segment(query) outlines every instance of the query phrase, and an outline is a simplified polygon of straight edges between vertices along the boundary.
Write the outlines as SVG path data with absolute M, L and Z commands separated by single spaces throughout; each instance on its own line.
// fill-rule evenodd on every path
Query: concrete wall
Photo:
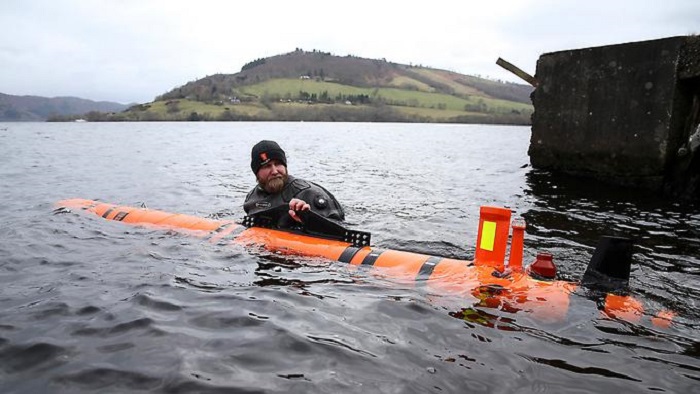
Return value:
M 533 95 L 534 111 L 531 142 L 529 152 L 533 167 L 609 180 L 619 184 L 640 186 L 657 190 L 687 188 L 687 173 L 691 169 L 688 163 L 681 165 L 678 151 L 687 141 L 691 131 L 700 121 L 694 102 L 698 101 L 700 72 L 700 40 L 696 37 L 674 37 L 665 39 L 543 54 L 539 59 L 535 77 L 539 83 Z

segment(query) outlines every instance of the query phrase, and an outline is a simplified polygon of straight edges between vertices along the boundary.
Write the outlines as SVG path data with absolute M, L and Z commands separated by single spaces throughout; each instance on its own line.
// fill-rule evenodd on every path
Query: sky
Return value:
M 348 55 L 430 67 L 512 82 L 525 83 L 495 63 L 499 56 L 534 75 L 539 55 L 550 52 L 700 33 L 700 0 L 494 0 L 486 1 L 448 0 L 429 2 L 366 0 L 338 1 L 304 0 L 230 1 L 216 0 L 1 0 L 0 8 L 0 93 L 51 97 L 68 96 L 127 104 L 152 102 L 155 97 L 183 84 L 217 73 L 234 74 L 245 64 L 253 60 L 287 53 L 299 48 L 307 51 L 318 50 L 340 56 Z

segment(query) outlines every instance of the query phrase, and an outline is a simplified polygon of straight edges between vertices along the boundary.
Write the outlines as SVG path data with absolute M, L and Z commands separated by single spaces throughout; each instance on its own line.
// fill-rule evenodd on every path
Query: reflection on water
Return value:
M 529 241 L 574 257 L 570 260 L 575 263 L 572 268 L 580 275 L 588 262 L 584 257 L 590 256 L 584 252 L 594 247 L 601 235 L 621 236 L 633 239 L 635 243 L 632 287 L 649 298 L 696 321 L 700 316 L 696 303 L 700 296 L 700 212 L 696 203 L 659 200 L 657 196 L 644 191 L 624 189 L 591 180 L 556 176 L 548 172 L 532 171 L 526 176 L 531 195 L 536 199 L 533 208 L 523 214 L 528 223 Z
M 529 129 L 520 127 L 441 125 L 264 123 L 83 124 L 8 124 L 0 129 L 0 177 L 12 187 L 0 188 L 0 379 L 3 392 L 465 392 L 643 392 L 647 391 L 692 392 L 700 381 L 699 242 L 700 215 L 696 205 L 675 203 L 589 181 L 562 179 L 528 168 Z M 324 184 L 344 205 L 350 223 L 372 233 L 376 246 L 467 258 L 473 256 L 480 205 L 506 205 L 526 220 L 525 257 L 529 263 L 539 250 L 552 253 L 564 279 L 579 280 L 601 235 L 621 235 L 636 239 L 629 294 L 646 304 L 638 322 L 623 321 L 605 310 L 605 297 L 593 289 L 579 288 L 571 295 L 564 319 L 548 322 L 521 308 L 517 294 L 492 285 L 458 298 L 432 291 L 432 287 L 393 281 L 379 273 L 327 261 L 272 254 L 237 246 L 212 244 L 177 233 L 134 227 L 76 214 L 51 214 L 55 200 L 81 197 L 210 217 L 240 219 L 242 202 L 252 183 L 248 160 L 250 146 L 261 139 L 277 139 L 287 150 L 291 173 Z M 677 314 L 669 328 L 659 328 L 650 322 L 661 309 Z

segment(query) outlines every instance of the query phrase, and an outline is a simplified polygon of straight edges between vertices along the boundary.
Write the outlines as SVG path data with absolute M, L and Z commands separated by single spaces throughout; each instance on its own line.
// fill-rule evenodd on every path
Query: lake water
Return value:
M 590 181 L 562 179 L 529 167 L 529 127 L 461 125 L 327 123 L 0 123 L 0 393 L 154 392 L 417 393 L 700 392 L 700 210 L 697 204 L 668 201 L 643 192 L 623 190 Z M 262 139 L 276 139 L 287 152 L 290 174 L 320 183 L 333 192 L 345 207 L 347 221 L 355 228 L 372 232 L 373 245 L 472 259 L 481 204 L 506 206 L 526 219 L 525 262 L 532 261 L 537 251 L 552 252 L 563 279 L 580 279 L 600 235 L 622 235 L 636 239 L 630 293 L 647 305 L 650 314 L 665 308 L 677 313 L 672 325 L 665 329 L 652 326 L 647 315 L 636 324 L 603 316 L 587 292 L 574 293 L 565 322 L 545 323 L 526 313 L 512 313 L 454 301 L 335 262 L 279 256 L 235 246 L 215 245 L 183 234 L 131 226 L 77 213 L 53 214 L 54 203 L 65 198 L 85 198 L 215 218 L 241 219 L 243 200 L 255 181 L 249 165 L 251 145 Z M 463 309 L 476 312 L 482 319 L 461 319 Z

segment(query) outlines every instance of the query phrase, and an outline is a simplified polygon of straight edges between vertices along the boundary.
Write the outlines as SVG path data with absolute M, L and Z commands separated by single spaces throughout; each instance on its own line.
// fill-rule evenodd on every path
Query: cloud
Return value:
M 534 74 L 537 58 L 545 52 L 687 34 L 699 26 L 700 2 L 675 0 L 661 2 L 609 1 L 568 2 L 523 0 L 479 2 L 443 1 L 420 6 L 390 2 L 359 0 L 345 4 L 314 0 L 296 2 L 273 0 L 264 2 L 133 0 L 67 0 L 59 2 L 47 0 L 9 0 L 0 4 L 0 24 L 10 33 L 0 36 L 0 92 L 12 94 L 32 94 L 46 96 L 69 95 L 99 100 L 126 102 L 146 102 L 179 85 L 214 73 L 236 73 L 248 61 L 292 51 L 297 48 L 322 50 L 336 54 L 385 59 L 400 63 L 421 65 L 519 82 L 513 75 L 494 64 L 499 55 Z

